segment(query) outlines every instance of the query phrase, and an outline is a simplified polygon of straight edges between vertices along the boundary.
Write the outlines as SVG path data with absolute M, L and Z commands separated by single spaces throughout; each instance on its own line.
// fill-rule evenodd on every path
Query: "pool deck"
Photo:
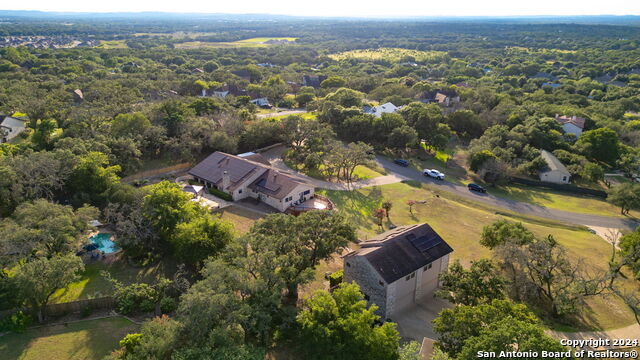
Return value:
M 106 253 L 98 249 L 86 252 L 80 256 L 84 263 L 86 264 L 98 261 L 106 262 L 109 263 L 113 261 L 122 253 L 122 249 L 118 247 L 118 250 L 110 253 Z M 111 236 L 111 240 L 115 243 L 115 235 L 113 232 L 113 228 L 109 225 L 105 225 L 89 232 L 86 237 L 86 241 L 90 243 L 89 239 L 99 234 L 108 234 Z M 92 253 L 95 254 L 98 252 L 102 254 L 96 257 L 91 257 Z M 84 241 L 81 246 L 87 245 Z

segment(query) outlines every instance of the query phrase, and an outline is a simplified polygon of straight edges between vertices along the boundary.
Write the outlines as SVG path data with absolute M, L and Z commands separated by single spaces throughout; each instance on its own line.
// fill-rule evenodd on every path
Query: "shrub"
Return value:
M 139 307 L 140 311 L 145 312 L 150 312 L 154 311 L 155 307 L 155 305 L 153 301 L 149 299 L 145 299 L 140 302 Z
M 84 318 L 85 317 L 87 317 L 91 315 L 92 311 L 91 307 L 87 305 L 88 306 L 83 307 L 81 310 L 80 316 Z
M 23 311 L 19 311 L 0 319 L 0 331 L 11 331 L 17 333 L 23 333 L 27 327 L 31 324 L 33 320 L 31 316 L 22 312 Z
M 176 309 L 177 307 L 177 303 L 174 298 L 168 297 L 164 297 L 160 302 L 160 308 L 162 313 L 170 313 Z
M 333 287 L 338 285 L 343 282 L 344 275 L 344 271 L 342 269 L 335 272 L 330 275 L 329 276 L 330 287 L 333 288 Z
M 153 311 L 154 307 L 154 300 L 156 292 L 150 284 L 142 283 L 134 283 L 130 285 L 118 287 L 114 295 L 117 305 L 118 311 L 123 314 L 130 314 L 136 311 L 141 311 L 146 312 Z
M 125 354 L 130 354 L 133 352 L 134 348 L 140 344 L 142 338 L 142 334 L 138 333 L 134 333 L 132 334 L 128 334 L 119 342 L 119 346 L 124 350 Z
M 233 199 L 231 195 L 220 190 L 213 188 L 209 188 L 208 191 L 211 194 L 220 198 L 224 200 L 231 201 L 233 201 Z

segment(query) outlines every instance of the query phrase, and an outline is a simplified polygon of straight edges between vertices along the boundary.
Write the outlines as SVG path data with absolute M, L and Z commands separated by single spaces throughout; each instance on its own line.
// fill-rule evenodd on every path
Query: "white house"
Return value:
M 271 108 L 272 106 L 266 97 L 261 97 L 263 98 L 258 98 L 250 100 L 250 102 L 262 108 Z
M 569 184 L 571 175 L 563 164 L 551 153 L 545 150 L 541 150 L 541 156 L 545 161 L 547 165 L 539 174 L 540 180 L 546 182 L 561 184 Z
M 5 116 L 3 119 L 0 115 L 0 143 L 7 142 L 19 135 L 23 131 L 26 129 L 26 120 Z
M 238 156 L 219 152 L 215 152 L 192 168 L 188 173 L 208 188 L 213 188 L 232 195 L 234 202 L 249 197 L 261 201 L 282 212 L 286 211 L 289 207 L 300 204 L 305 201 L 314 197 L 314 186 L 297 177 L 283 173 L 272 167 L 266 159 L 259 154 L 251 153 L 241 154 L 244 156 Z
M 372 107 L 367 106 L 363 107 L 363 113 L 370 114 L 371 114 L 379 118 L 381 117 L 383 113 L 393 113 L 397 112 L 400 108 L 395 106 L 395 105 L 390 102 L 386 103 L 378 106 Z
M 586 119 L 574 116 L 572 117 L 556 114 L 555 118 L 562 126 L 565 133 L 569 133 L 573 134 L 578 138 L 580 137 L 583 131 Z
M 229 93 L 229 91 L 213 91 L 213 95 L 211 96 L 218 98 L 225 98 Z
M 372 239 L 360 243 L 361 248 L 348 254 L 343 257 L 344 275 L 344 282 L 350 282 L 355 281 L 360 287 L 366 300 L 371 304 L 376 304 L 380 309 L 376 312 L 384 319 L 392 317 L 395 313 L 412 306 L 418 302 L 427 301 L 439 286 L 439 275 L 448 269 L 449 255 L 453 250 L 428 224 L 424 223 L 398 227 L 381 234 Z

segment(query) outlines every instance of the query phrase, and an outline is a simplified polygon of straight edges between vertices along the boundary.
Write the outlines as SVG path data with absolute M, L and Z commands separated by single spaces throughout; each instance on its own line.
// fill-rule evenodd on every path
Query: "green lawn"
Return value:
M 605 199 L 589 196 L 584 196 L 548 189 L 515 185 L 495 187 L 487 186 L 488 192 L 496 196 L 522 202 L 525 202 L 550 208 L 555 209 L 579 213 L 609 216 L 621 216 L 619 207 L 609 204 Z M 631 216 L 637 216 L 633 211 Z
M 121 49 L 128 48 L 128 45 L 127 45 L 125 40 L 101 40 L 99 45 L 97 46 L 98 48 L 109 49 Z
M 107 296 L 113 291 L 111 284 L 104 278 L 99 273 L 104 270 L 109 272 L 112 277 L 124 283 L 131 283 L 140 281 L 147 282 L 155 281 L 156 275 L 160 274 L 170 278 L 172 277 L 176 269 L 176 264 L 172 261 L 167 259 L 145 267 L 136 267 L 129 265 L 123 258 L 111 264 L 106 264 L 102 262 L 96 262 L 85 266 L 85 270 L 81 275 L 80 279 L 70 284 L 67 288 L 58 290 L 52 297 L 51 302 L 56 303 L 68 302 L 83 299 Z
M 235 229 L 238 234 L 242 234 L 246 233 L 255 222 L 263 217 L 261 214 L 239 207 L 235 206 L 231 206 L 220 210 L 220 217 L 224 220 L 228 221 L 233 224 Z
M 383 176 L 386 174 L 385 173 L 384 169 L 373 169 L 369 167 L 365 166 L 357 166 L 354 171 L 354 177 L 358 180 L 371 179 L 377 177 Z
M 288 114 L 274 116 L 270 118 L 279 119 L 281 119 L 290 116 L 297 116 L 301 117 L 306 120 L 316 119 L 317 115 L 317 114 L 313 112 L 308 112 L 304 113 Z M 271 109 L 266 109 L 269 110 L 265 113 L 270 113 L 274 111 Z
M 175 48 L 180 49 L 209 48 L 224 48 L 247 47 L 267 47 L 271 45 L 264 42 L 271 40 L 285 40 L 292 42 L 298 38 L 286 37 L 257 37 L 253 38 L 230 42 L 213 42 L 193 41 L 189 41 L 181 43 L 175 44 Z
M 460 259 L 467 267 L 470 261 L 485 257 L 491 257 L 491 252 L 479 244 L 480 234 L 484 226 L 504 217 L 488 206 L 452 196 L 447 193 L 432 189 L 428 184 L 399 183 L 388 185 L 361 189 L 356 191 L 323 191 L 347 217 L 348 221 L 358 227 L 360 239 L 367 239 L 380 232 L 371 215 L 373 210 L 379 207 L 383 199 L 391 201 L 393 205 L 390 214 L 390 219 L 394 224 L 399 225 L 428 222 L 454 249 L 451 260 Z M 611 252 L 610 245 L 597 236 L 578 226 L 565 225 L 544 219 L 523 217 L 516 214 L 504 213 L 512 220 L 521 221 L 537 235 L 542 236 L 553 234 L 558 241 L 566 247 L 570 256 L 592 266 L 599 271 L 607 269 L 608 256 Z M 574 327 L 583 330 L 606 329 L 622 327 L 635 322 L 632 313 L 619 299 L 592 297 Z M 413 214 L 406 203 L 409 199 L 427 202 L 413 206 Z M 385 231 L 389 224 L 385 219 Z
M 128 333 L 137 331 L 138 326 L 125 318 L 119 317 L 83 321 L 66 325 L 55 325 L 29 329 L 23 334 L 10 334 L 0 337 L 0 359 L 7 360 L 19 359 L 24 360 L 67 360 L 100 359 L 107 355 L 118 347 L 118 342 Z
M 291 37 L 258 37 L 254 38 L 251 38 L 238 41 L 238 42 L 243 43 L 263 43 L 267 41 L 274 40 L 285 40 L 291 42 L 292 42 L 298 39 L 299 38 Z

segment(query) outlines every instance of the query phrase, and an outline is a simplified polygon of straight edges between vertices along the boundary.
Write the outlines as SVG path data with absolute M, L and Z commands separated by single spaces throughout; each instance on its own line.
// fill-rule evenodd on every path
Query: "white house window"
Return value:
M 349 262 L 346 262 L 347 267 L 350 267 L 351 266 Z
M 563 182 L 567 180 L 567 177 L 565 176 L 563 176 L 562 180 Z
M 432 263 L 429 264 L 423 267 L 423 271 L 427 271 L 427 270 L 432 268 Z
M 416 274 L 416 272 L 414 272 L 411 274 L 411 278 L 414 278 Z
M 379 281 L 379 285 L 381 286 L 385 286 L 384 285 L 383 281 Z
M 409 281 L 411 277 L 409 276 L 411 275 L 407 275 L 405 278 L 406 281 Z
M 237 193 L 241 194 L 242 193 L 242 189 L 241 189 L 237 191 L 239 192 Z

